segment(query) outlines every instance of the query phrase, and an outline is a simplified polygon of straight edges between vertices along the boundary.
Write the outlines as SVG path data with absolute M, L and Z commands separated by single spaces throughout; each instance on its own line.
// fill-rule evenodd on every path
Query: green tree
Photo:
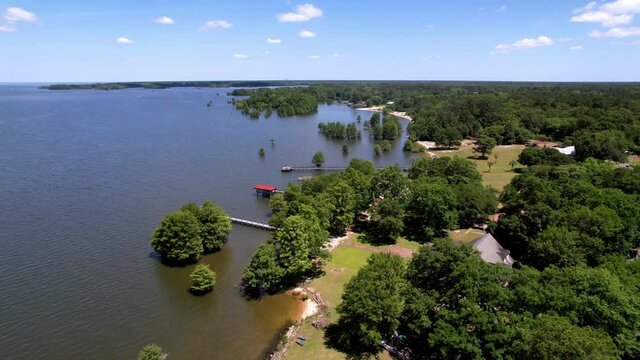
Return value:
M 200 236 L 200 226 L 197 218 L 192 212 L 180 210 L 168 214 L 163 220 L 152 236 L 151 243 L 153 249 L 161 255 L 164 261 L 171 264 L 180 264 L 192 262 L 197 262 L 204 250 L 202 240 Z
M 212 290 L 216 282 L 216 273 L 210 269 L 209 265 L 201 264 L 197 264 L 194 269 L 190 274 L 191 283 L 190 290 L 193 294 L 199 295 L 204 294 Z
M 271 196 L 269 201 L 269 205 L 271 209 L 273 214 L 277 214 L 281 212 L 286 209 L 287 205 L 287 203 L 285 199 L 283 194 L 276 193 Z
M 278 263 L 276 246 L 270 242 L 260 245 L 249 264 L 245 269 L 243 274 L 242 281 L 245 293 L 252 295 L 257 295 L 264 291 L 268 291 L 273 292 L 279 290 L 281 286 L 285 271 Z
M 372 195 L 374 199 L 385 198 L 394 198 L 402 202 L 406 200 L 409 190 L 408 188 L 409 182 L 398 165 L 394 165 L 385 168 L 375 173 L 372 179 L 371 184 Z
M 137 360 L 163 360 L 167 358 L 167 354 L 164 354 L 162 348 L 155 344 L 149 344 L 145 345 L 138 355 Z
M 356 207 L 355 192 L 345 180 L 341 180 L 336 183 L 327 189 L 326 193 L 327 197 L 327 201 L 331 204 L 331 209 L 329 221 L 329 231 L 334 234 L 338 235 L 342 235 L 352 223 L 355 216 L 355 205 Z
M 586 255 L 585 250 L 581 246 L 583 242 L 579 233 L 568 229 L 564 227 L 559 227 L 551 226 L 538 234 L 530 243 L 530 255 L 526 258 L 533 264 L 542 269 L 548 266 L 553 265 L 560 267 L 574 266 L 586 263 Z M 600 244 L 600 251 L 602 251 L 602 244 Z
M 321 167 L 325 162 L 325 157 L 323 153 L 324 152 L 318 151 L 313 156 L 311 162 L 317 167 Z
M 490 187 L 483 187 L 482 185 L 474 183 L 468 184 L 462 183 L 452 186 L 452 189 L 455 194 L 457 200 L 458 224 L 458 228 L 467 228 L 477 224 L 485 223 L 490 215 L 494 214 L 497 210 L 498 200 L 497 191 Z
M 372 255 L 367 262 L 345 286 L 342 301 L 336 310 L 340 317 L 337 326 L 338 332 L 335 336 L 337 343 L 355 353 L 377 353 L 380 349 L 379 345 L 381 341 L 390 339 L 394 332 L 400 324 L 399 319 L 403 309 L 404 300 L 402 294 L 405 285 L 404 276 L 405 266 L 403 261 L 400 257 L 387 253 L 378 253 Z
M 578 327 L 571 324 L 566 318 L 557 316 L 541 315 L 534 320 L 530 328 L 523 329 L 520 338 L 515 342 L 512 350 L 514 357 L 526 359 L 620 359 L 620 354 L 609 336 L 590 327 Z
M 398 199 L 390 198 L 384 198 L 377 201 L 370 209 L 371 219 L 368 227 L 366 231 L 368 239 L 372 242 L 382 244 L 391 244 L 395 243 L 398 236 L 400 236 L 404 229 L 404 224 L 403 220 L 404 212 L 404 206 Z
M 312 266 L 310 259 L 311 245 L 310 236 L 308 232 L 308 222 L 299 215 L 287 217 L 284 222 L 282 227 L 274 232 L 273 241 L 278 250 L 278 258 L 280 266 L 284 269 L 285 275 L 292 279 L 296 279 L 311 270 Z
M 226 241 L 232 228 L 231 220 L 227 213 L 220 207 L 210 201 L 205 201 L 200 208 L 194 204 L 187 204 L 181 209 L 193 213 L 197 218 L 200 225 L 200 236 L 203 245 L 204 253 L 210 253 L 219 250 Z
M 487 158 L 486 155 L 491 153 L 491 152 L 496 145 L 496 141 L 494 138 L 484 135 L 480 135 L 476 140 L 474 148 L 474 152 L 481 154 L 481 158 Z
M 432 182 L 430 178 L 420 178 L 412 185 L 411 192 L 406 208 L 405 223 L 407 230 L 416 241 L 422 242 L 430 240 L 439 235 L 445 230 L 455 228 L 458 220 L 458 215 L 456 210 L 457 202 L 455 195 L 449 186 L 445 184 L 436 182 Z
M 496 164 L 495 163 L 495 162 L 488 161 L 487 164 L 488 168 L 488 172 L 492 171 L 491 170 L 491 167 Z
M 349 148 L 347 144 L 343 144 L 342 149 L 343 156 L 344 155 L 348 155 L 349 152 Z
M 481 176 L 473 162 L 461 157 L 455 156 L 453 157 L 441 157 L 433 159 L 422 158 L 413 161 L 412 165 L 408 171 L 408 177 L 412 179 L 417 179 L 420 177 L 434 177 L 444 179 L 450 184 L 469 184 L 473 183 L 480 184 L 482 180 Z
M 370 187 L 372 175 L 360 171 L 353 167 L 350 166 L 343 172 L 342 177 L 350 186 L 353 189 L 355 197 L 355 209 L 357 212 L 366 210 L 369 206 L 372 200 L 371 190 Z
M 379 156 L 382 152 L 383 150 L 381 146 L 379 145 L 381 144 L 375 144 L 374 147 L 374 152 L 376 156 Z

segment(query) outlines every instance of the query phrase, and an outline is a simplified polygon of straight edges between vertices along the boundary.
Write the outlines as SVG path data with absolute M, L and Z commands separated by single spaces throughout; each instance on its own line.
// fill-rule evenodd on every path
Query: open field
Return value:
M 460 148 L 453 150 L 430 150 L 430 152 L 440 156 L 459 156 L 471 159 L 476 164 L 478 171 L 483 175 L 483 184 L 492 186 L 501 191 L 511 180 L 517 174 L 511 170 L 509 163 L 513 160 L 517 160 L 520 153 L 525 145 L 504 145 L 496 146 L 487 160 L 475 159 L 475 155 L 472 150 L 473 146 L 469 144 L 463 144 Z M 497 163 L 491 167 L 490 172 L 487 164 L 489 161 Z M 498 155 L 497 159 L 494 158 L 494 154 Z M 425 156 L 429 156 L 428 152 Z

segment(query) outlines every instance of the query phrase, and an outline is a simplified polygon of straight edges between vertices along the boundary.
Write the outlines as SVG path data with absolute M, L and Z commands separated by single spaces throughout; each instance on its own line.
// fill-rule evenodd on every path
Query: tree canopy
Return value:
M 231 220 L 224 210 L 210 201 L 205 201 L 201 207 L 193 203 L 186 204 L 178 211 L 170 213 L 164 217 L 160 225 L 155 230 L 151 240 L 152 248 L 159 254 L 166 263 L 178 265 L 195 262 L 204 254 L 219 250 L 226 240 L 231 228 Z

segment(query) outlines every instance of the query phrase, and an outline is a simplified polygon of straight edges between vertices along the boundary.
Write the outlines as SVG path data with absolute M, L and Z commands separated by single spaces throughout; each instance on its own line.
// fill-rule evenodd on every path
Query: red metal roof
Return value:
M 264 191 L 272 192 L 277 190 L 277 188 L 273 186 L 269 185 L 262 184 L 258 184 L 254 186 L 254 189 Z

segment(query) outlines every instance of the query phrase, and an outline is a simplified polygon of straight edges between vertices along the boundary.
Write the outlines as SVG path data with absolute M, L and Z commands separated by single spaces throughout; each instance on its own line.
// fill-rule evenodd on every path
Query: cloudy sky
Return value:
M 289 0 L 184 0 L 180 1 L 156 0 L 0 0 L 0 82 L 75 82 L 165 80 L 321 79 L 471 80 L 592 81 L 640 81 L 640 0 L 585 1 L 563 0 L 465 0 L 430 1 L 426 0 L 314 0 L 297 2 Z

